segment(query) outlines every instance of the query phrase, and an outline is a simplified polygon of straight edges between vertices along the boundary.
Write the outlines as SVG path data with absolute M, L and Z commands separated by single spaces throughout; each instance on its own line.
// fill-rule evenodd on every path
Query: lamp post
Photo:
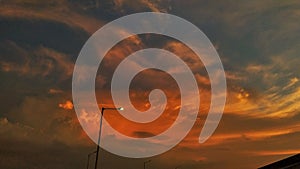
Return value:
M 98 141 L 96 153 L 95 168 L 96 169 L 97 169 L 98 159 L 99 152 L 100 146 L 100 140 L 102 129 L 102 124 L 104 112 L 106 110 L 119 110 L 121 111 L 125 109 L 123 107 L 115 108 L 110 108 L 102 107 L 101 109 L 100 122 L 100 126 L 98 138 Z
M 146 164 L 151 162 L 151 160 L 147 160 L 149 161 L 144 161 L 144 169 L 146 169 Z

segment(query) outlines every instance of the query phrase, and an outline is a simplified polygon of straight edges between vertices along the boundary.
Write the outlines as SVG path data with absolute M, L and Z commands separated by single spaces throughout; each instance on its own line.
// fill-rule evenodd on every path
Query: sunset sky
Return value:
M 300 2 L 296 0 L 277 1 L 271 0 L 234 1 L 230 0 L 216 1 L 192 0 L 100 0 L 97 6 L 93 0 L 0 0 L 0 98 L 1 102 L 0 117 L 0 168 L 7 169 L 31 168 L 36 169 L 81 169 L 86 168 L 88 154 L 96 150 L 96 145 L 87 135 L 79 123 L 72 100 L 72 76 L 75 63 L 81 49 L 90 36 L 105 24 L 120 17 L 139 12 L 163 12 L 179 16 L 194 24 L 205 33 L 215 47 L 222 61 L 226 75 L 227 85 L 227 99 L 223 116 L 219 125 L 212 137 L 200 145 L 198 139 L 210 105 L 210 81 L 204 66 L 191 49 L 179 41 L 168 37 L 151 34 L 143 34 L 125 39 L 111 49 L 105 57 L 98 71 L 96 82 L 96 95 L 99 106 L 106 105 L 114 107 L 110 92 L 110 82 L 114 71 L 122 60 L 134 52 L 148 48 L 159 48 L 167 50 L 175 54 L 187 64 L 193 73 L 198 84 L 201 102 L 198 117 L 190 133 L 174 148 L 160 155 L 149 158 L 136 159 L 117 156 L 101 149 L 99 161 L 101 169 L 142 169 L 144 161 L 151 160 L 146 167 L 150 169 L 196 169 L 207 168 L 250 169 L 262 166 L 300 152 L 300 81 L 299 73 L 300 58 Z M 148 97 L 151 90 L 158 88 L 164 91 L 168 100 L 165 112 L 155 121 L 144 124 L 129 121 L 115 111 L 106 114 L 105 118 L 113 128 L 130 137 L 145 138 L 159 134 L 170 127 L 177 117 L 180 106 L 180 92 L 174 79 L 164 72 L 155 70 L 145 70 L 136 76 L 130 85 L 130 96 L 132 103 L 138 110 L 145 111 L 150 107 Z M 91 164 L 96 156 L 91 156 Z

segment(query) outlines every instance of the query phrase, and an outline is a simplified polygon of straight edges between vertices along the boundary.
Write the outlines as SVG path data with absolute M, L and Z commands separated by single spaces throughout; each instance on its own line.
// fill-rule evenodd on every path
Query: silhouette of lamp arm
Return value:
M 102 129 L 102 124 L 104 112 L 106 110 L 119 110 L 121 111 L 125 109 L 123 107 L 115 108 L 102 107 L 101 110 L 100 121 L 100 125 L 99 123 L 100 127 L 98 137 L 98 141 L 96 153 L 95 168 L 96 169 L 97 169 L 98 161 L 99 152 L 100 146 L 100 141 Z

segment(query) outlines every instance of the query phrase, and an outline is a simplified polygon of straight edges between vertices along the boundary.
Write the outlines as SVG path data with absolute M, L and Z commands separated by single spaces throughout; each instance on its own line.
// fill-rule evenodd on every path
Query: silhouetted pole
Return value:
M 100 145 L 100 139 L 102 130 L 102 126 L 103 116 L 105 108 L 102 107 L 101 109 L 100 122 L 100 126 L 98 138 L 97 148 L 96 153 L 95 168 L 96 169 L 97 169 L 98 160 Z
M 102 107 L 101 109 L 100 122 L 100 126 L 98 138 L 98 141 L 96 153 L 95 168 L 96 169 L 97 169 L 98 160 L 100 145 L 100 141 L 102 129 L 102 124 L 104 112 L 104 110 L 124 110 L 124 109 L 123 107 L 115 108 L 106 108 Z

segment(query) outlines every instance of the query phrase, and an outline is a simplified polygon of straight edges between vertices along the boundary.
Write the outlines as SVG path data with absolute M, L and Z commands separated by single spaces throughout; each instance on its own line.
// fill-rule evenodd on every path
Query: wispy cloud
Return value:
M 0 16 L 8 17 L 13 18 L 22 18 L 30 20 L 35 19 L 40 19 L 53 21 L 60 22 L 67 24 L 71 27 L 80 28 L 91 34 L 95 32 L 98 28 L 104 24 L 104 22 L 100 20 L 84 14 L 80 13 L 75 10 L 70 8 L 71 4 L 70 5 L 68 1 L 64 0 L 61 1 L 57 0 L 49 2 L 27 1 L 27 4 L 21 1 L 15 0 L 17 1 L 9 1 L 1 2 L 0 11 Z
M 23 62 L 15 61 L 10 61 L 8 57 L 0 61 L 0 69 L 5 72 L 15 72 L 21 75 L 32 76 L 39 76 L 46 77 L 44 76 L 54 75 L 56 71 L 60 71 L 60 75 L 61 81 L 71 77 L 73 70 L 74 64 L 71 60 L 70 56 L 66 55 L 66 54 L 55 51 L 55 50 L 43 47 L 39 47 L 31 51 L 28 50 L 19 46 L 13 42 L 8 42 L 10 48 L 19 51 L 14 54 L 17 56 L 22 54 Z

